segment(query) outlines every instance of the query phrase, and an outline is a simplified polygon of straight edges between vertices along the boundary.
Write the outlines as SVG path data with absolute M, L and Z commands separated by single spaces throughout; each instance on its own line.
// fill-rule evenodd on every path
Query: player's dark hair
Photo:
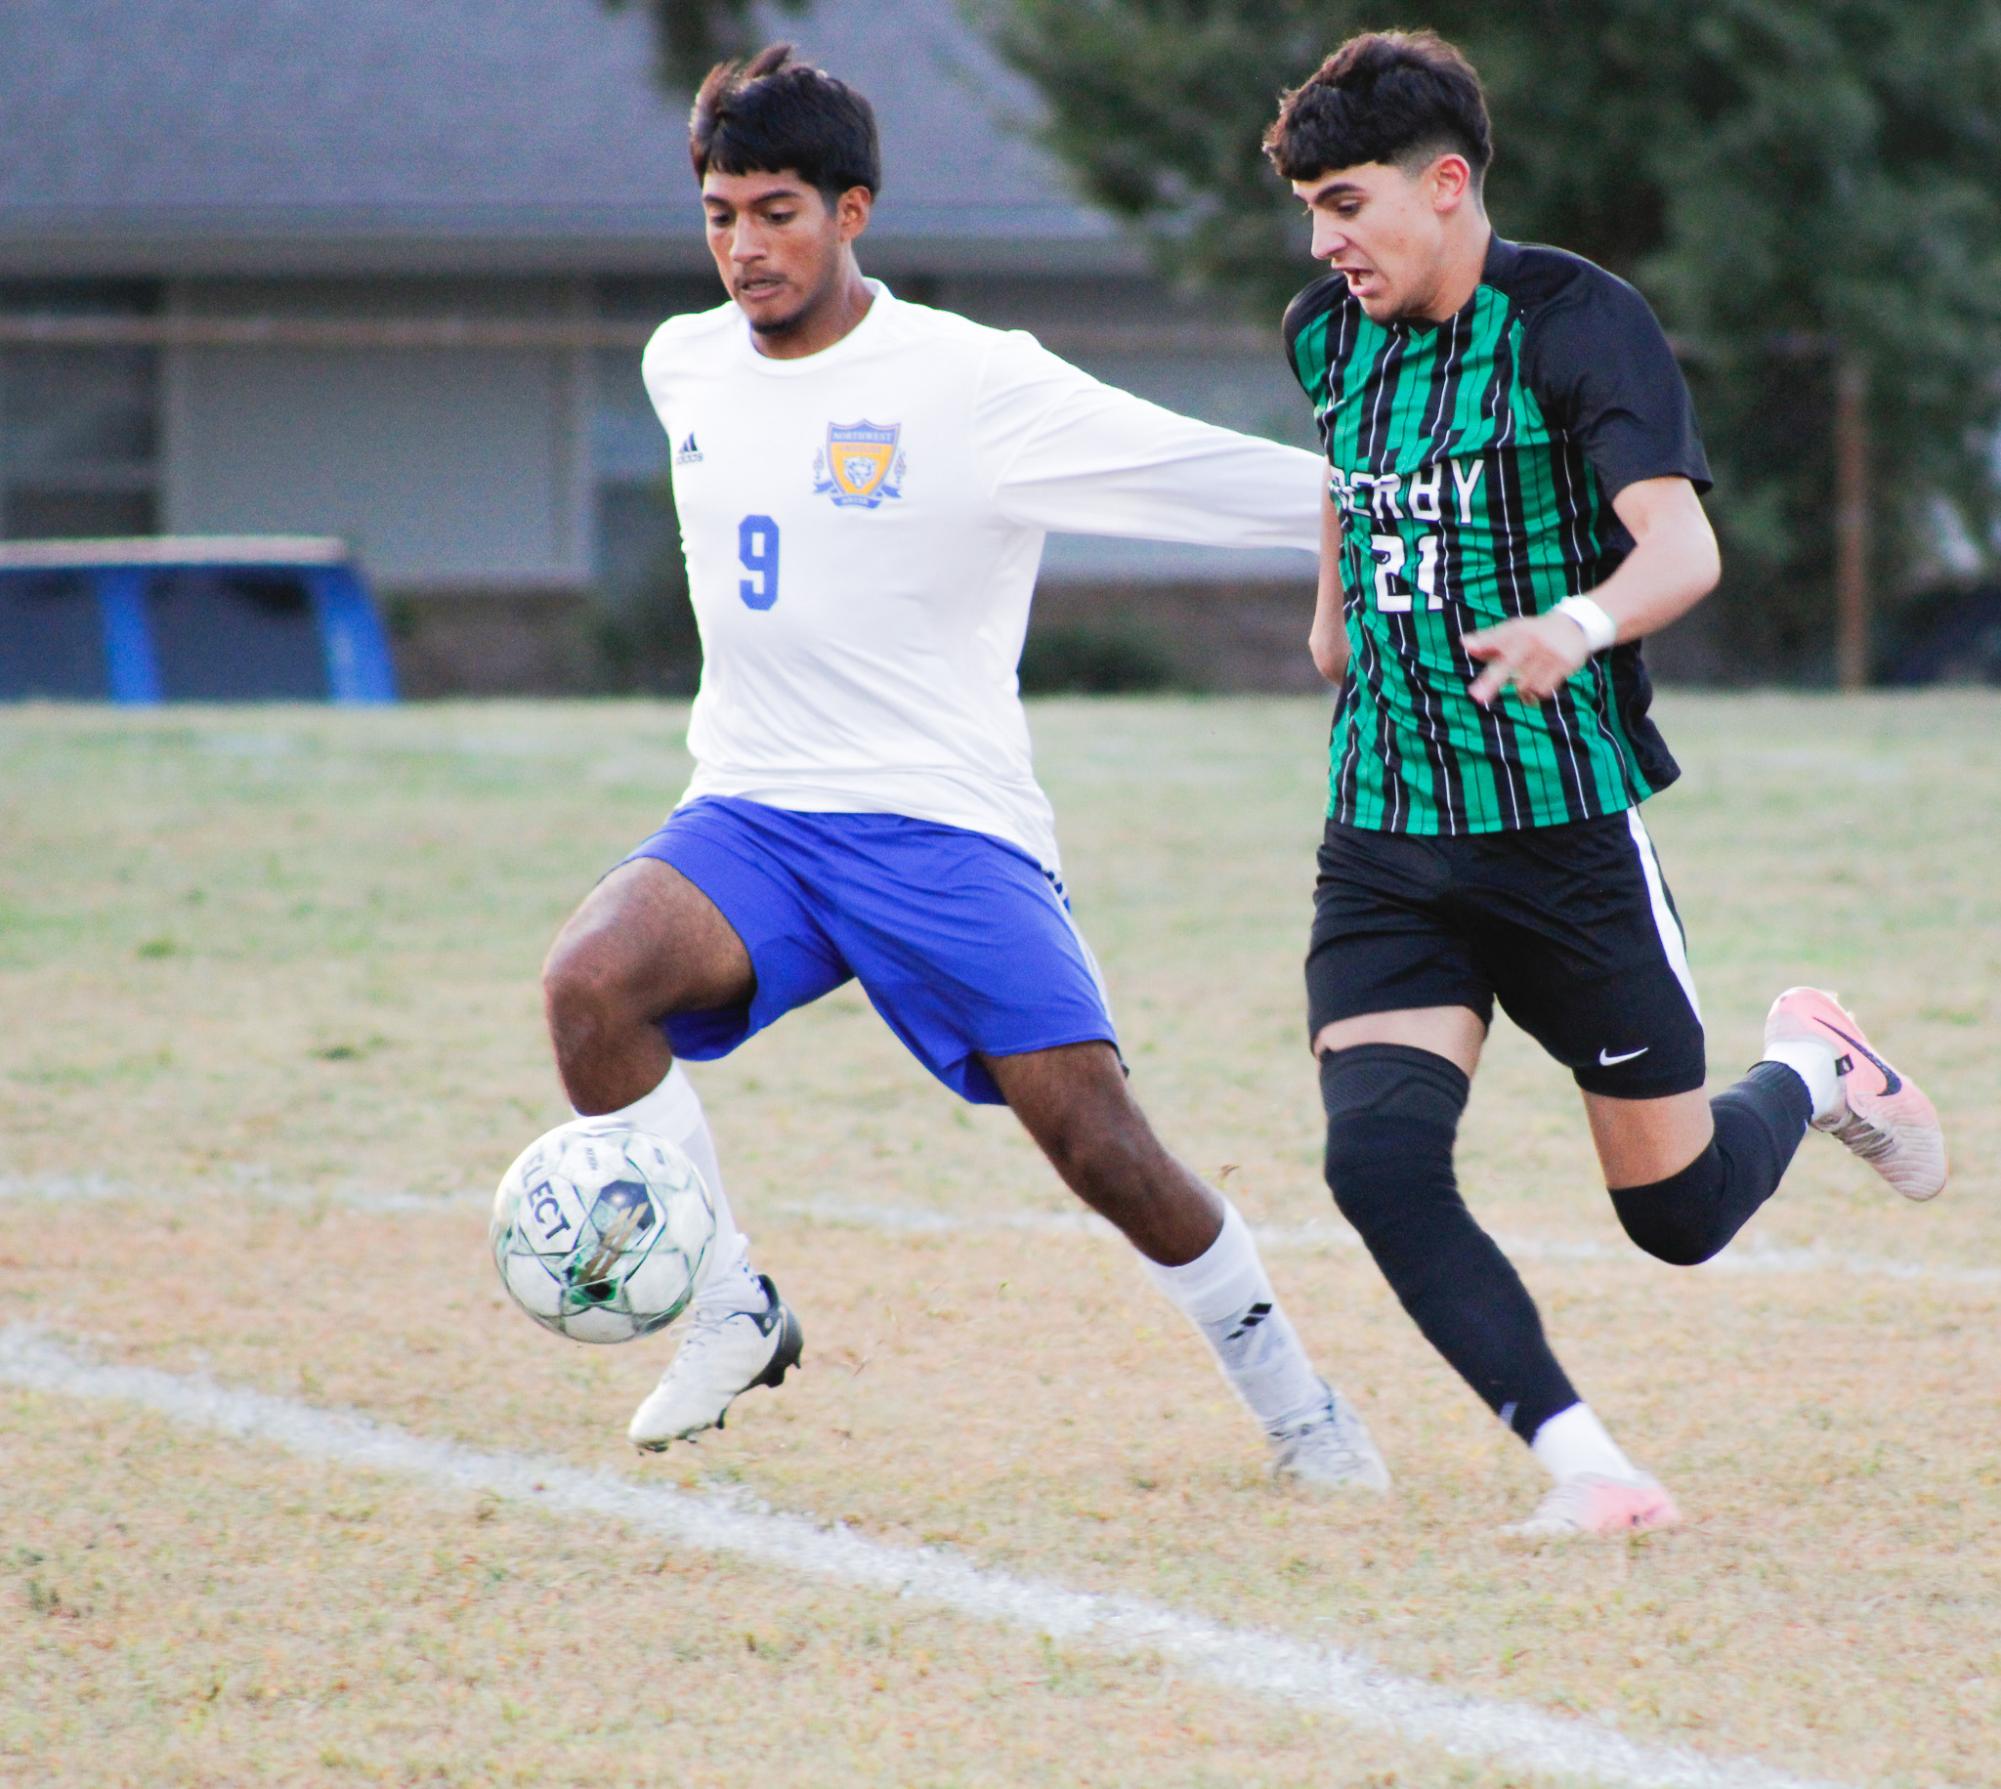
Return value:
M 1490 125 L 1480 78 L 1464 54 L 1433 31 L 1364 33 L 1345 41 L 1304 84 L 1282 95 L 1279 115 L 1264 137 L 1264 151 L 1282 177 L 1297 181 L 1369 163 L 1389 163 L 1412 171 L 1443 153 L 1457 152 L 1470 163 L 1476 192 L 1494 155 Z
M 841 193 L 858 186 L 877 194 L 882 181 L 876 120 L 866 98 L 823 70 L 793 60 L 792 45 L 778 42 L 762 50 L 747 63 L 723 62 L 712 69 L 699 88 L 690 117 L 690 155 L 698 183 L 711 169 L 728 174 L 793 171 L 819 191 L 830 207 Z

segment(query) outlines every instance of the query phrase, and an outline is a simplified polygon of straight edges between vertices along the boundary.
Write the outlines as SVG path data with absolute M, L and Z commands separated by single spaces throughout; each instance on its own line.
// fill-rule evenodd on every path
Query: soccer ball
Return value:
M 717 1232 L 713 1198 L 694 1165 L 676 1145 L 642 1130 L 597 1119 L 578 1119 L 554 1129 L 529 1146 L 507 1171 L 496 1194 L 489 1236 L 493 1255 L 507 1291 L 539 1324 L 569 1338 L 588 1343 L 623 1343 L 659 1330 L 681 1313 L 693 1295 L 696 1276 Z

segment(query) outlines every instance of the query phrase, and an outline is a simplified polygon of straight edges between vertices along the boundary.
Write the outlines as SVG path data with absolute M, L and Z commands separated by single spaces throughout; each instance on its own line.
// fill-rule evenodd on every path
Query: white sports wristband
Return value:
M 1605 610 L 1588 596 L 1570 595 L 1561 600 L 1551 612 L 1564 615 L 1580 628 L 1586 638 L 1588 654 L 1595 654 L 1612 646 L 1616 640 L 1617 624 Z

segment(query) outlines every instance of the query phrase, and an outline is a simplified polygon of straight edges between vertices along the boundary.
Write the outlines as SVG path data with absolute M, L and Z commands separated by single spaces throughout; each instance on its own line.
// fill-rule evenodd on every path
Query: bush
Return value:
M 1169 655 L 1157 642 L 1131 629 L 1059 626 L 1030 632 L 1019 665 L 1019 683 L 1024 695 L 1079 693 L 1098 694 L 1165 691 L 1192 687 Z

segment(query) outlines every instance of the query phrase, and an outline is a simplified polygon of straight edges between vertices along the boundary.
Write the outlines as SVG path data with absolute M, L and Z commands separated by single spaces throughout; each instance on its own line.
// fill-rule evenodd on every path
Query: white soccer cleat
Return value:
M 1834 1050 L 1841 1098 L 1836 1112 L 1813 1120 L 1814 1128 L 1827 1131 L 1885 1178 L 1899 1193 L 1913 1200 L 1928 1200 L 1941 1190 L 1947 1178 L 1947 1158 L 1939 1119 L 1933 1104 L 1912 1079 L 1901 1074 L 1874 1050 L 1854 1018 L 1825 990 L 1797 986 L 1782 993 L 1769 1011 L 1765 1028 L 1766 1043 L 1812 1041 Z
M 1268 1434 L 1274 1456 L 1272 1471 L 1278 1481 L 1315 1489 L 1360 1489 L 1387 1492 L 1391 1482 L 1387 1466 L 1359 1414 L 1340 1394 L 1328 1387 L 1328 1402 L 1321 1410 L 1300 1423 Z
M 762 1312 L 691 1307 L 687 1332 L 659 1384 L 636 1410 L 628 1429 L 629 1440 L 641 1450 L 656 1451 L 711 1428 L 723 1428 L 726 1411 L 741 1393 L 759 1386 L 777 1386 L 801 1358 L 803 1335 L 797 1319 L 768 1276 L 758 1275 L 768 1303 Z
M 1629 1480 L 1588 1473 L 1557 1483 L 1543 1497 L 1530 1519 L 1504 1528 L 1499 1532 L 1508 1539 L 1533 1544 L 1640 1532 L 1678 1525 L 1683 1520 L 1670 1494 L 1656 1481 L 1643 1473 Z

